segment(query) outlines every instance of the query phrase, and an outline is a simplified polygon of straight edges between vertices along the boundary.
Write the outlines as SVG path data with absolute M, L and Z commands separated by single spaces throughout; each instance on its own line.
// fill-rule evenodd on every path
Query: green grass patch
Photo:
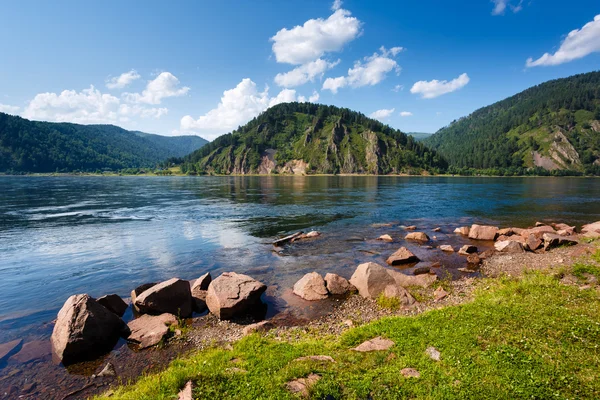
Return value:
M 186 381 L 191 380 L 195 383 L 194 399 L 297 399 L 285 389 L 285 382 L 314 373 L 323 377 L 311 390 L 311 399 L 323 399 L 329 395 L 338 399 L 600 399 L 600 303 L 597 291 L 563 285 L 551 276 L 539 273 L 530 273 L 517 280 L 507 278 L 489 279 L 478 287 L 473 302 L 430 311 L 413 317 L 390 317 L 346 331 L 343 335 L 320 337 L 313 333 L 303 336 L 296 342 L 287 342 L 257 335 L 251 335 L 234 344 L 233 350 L 215 349 L 204 351 L 173 362 L 165 371 L 143 377 L 134 385 L 117 388 L 108 399 L 173 399 Z M 396 345 L 387 351 L 360 353 L 349 350 L 362 342 L 377 336 L 390 338 Z M 336 363 L 293 360 L 306 355 L 330 355 Z M 404 378 L 399 371 L 407 367 L 415 368 L 421 372 L 421 378 Z M 441 362 L 432 361 L 424 352 L 431 345 L 441 351 Z M 584 269 L 586 273 L 598 273 L 597 267 Z M 246 372 L 233 371 L 229 368 L 239 368 Z

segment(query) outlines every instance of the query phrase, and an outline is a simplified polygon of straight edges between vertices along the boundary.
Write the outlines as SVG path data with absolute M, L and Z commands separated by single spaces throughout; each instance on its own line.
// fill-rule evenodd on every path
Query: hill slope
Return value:
M 442 129 L 423 142 L 437 151 L 455 168 L 502 168 L 518 173 L 528 168 L 552 170 L 568 170 L 600 174 L 600 72 L 592 72 L 546 82 L 489 106 L 482 108 Z
M 368 174 L 417 173 L 423 170 L 442 171 L 447 167 L 446 161 L 411 137 L 356 112 L 336 107 L 304 103 L 284 103 L 273 107 L 232 133 L 221 136 L 206 146 L 186 157 L 181 170 L 194 173 L 240 174 L 257 173 L 261 174 L 278 173 L 363 173 Z
M 83 125 L 67 123 L 56 123 L 32 121 L 0 112 L 0 172 L 46 172 L 95 171 L 99 169 L 109 169 L 116 170 L 125 168 L 152 167 L 170 157 L 181 157 L 197 149 L 207 142 L 203 139 L 195 136 L 177 137 L 168 137 L 128 131 L 113 125 Z

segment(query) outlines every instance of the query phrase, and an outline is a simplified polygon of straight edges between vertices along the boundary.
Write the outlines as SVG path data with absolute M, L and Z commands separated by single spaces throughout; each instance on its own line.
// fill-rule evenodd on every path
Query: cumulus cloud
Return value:
M 106 80 L 106 87 L 110 89 L 122 89 L 141 77 L 136 71 L 132 69 L 131 71 L 123 73 L 117 77 L 113 77 Z
M 156 104 L 160 104 L 163 98 L 183 96 L 188 93 L 190 89 L 189 87 L 180 87 L 179 79 L 169 72 L 162 72 L 154 79 L 148 82 L 145 90 L 141 93 L 125 93 L 124 98 L 129 102 L 133 103 Z
M 307 101 L 313 103 L 319 102 L 318 101 L 320 97 L 319 93 L 317 91 L 313 91 L 313 93 L 307 100 L 305 96 L 298 96 L 298 102 L 305 102 Z
M 294 87 L 302 85 L 308 82 L 314 82 L 315 78 L 321 78 L 326 71 L 336 66 L 341 61 L 332 62 L 328 62 L 322 59 L 317 59 L 317 60 L 304 64 L 286 73 L 280 73 L 275 76 L 274 80 L 277 85 L 283 87 Z
M 213 109 L 196 119 L 189 115 L 183 117 L 180 122 L 180 127 L 181 131 L 203 131 L 203 137 L 211 140 L 222 134 L 230 131 L 247 122 L 268 108 L 280 103 L 301 100 L 305 102 L 306 98 L 302 96 L 296 97 L 296 91 L 292 89 L 284 89 L 274 97 L 269 96 L 269 89 L 267 86 L 263 91 L 259 91 L 255 82 L 248 78 L 244 78 L 235 88 L 224 91 L 219 104 Z M 314 101 L 318 100 L 318 94 L 313 93 L 309 100 Z
M 0 104 L 0 112 L 2 112 L 8 114 L 17 115 L 21 107 L 8 105 L 2 104 Z
M 465 72 L 458 77 L 450 81 L 443 80 L 443 81 L 434 80 L 430 81 L 419 81 L 414 84 L 410 90 L 414 94 L 420 94 L 422 98 L 429 99 L 453 92 L 463 87 L 469 83 L 470 79 Z
M 64 90 L 59 94 L 50 92 L 37 94 L 29 103 L 23 112 L 22 117 L 30 119 L 59 122 L 88 123 L 122 123 L 130 121 L 132 117 L 153 118 L 159 118 L 169 111 L 165 108 L 148 108 L 136 105 L 130 106 L 121 103 L 120 99 L 109 94 L 102 93 L 93 86 L 78 92 L 74 90 Z
M 400 114 L 401 117 L 406 117 L 413 116 L 413 113 L 408 111 L 401 111 Z
M 509 8 L 514 14 L 522 10 L 522 6 L 523 0 L 520 0 L 516 5 L 508 0 L 490 0 L 494 5 L 492 12 L 492 15 L 504 15 L 507 8 Z
M 302 26 L 298 25 L 291 29 L 283 28 L 269 39 L 273 42 L 272 49 L 278 62 L 296 65 L 301 65 L 321 58 L 325 53 L 341 51 L 342 47 L 360 35 L 361 31 L 361 22 L 356 18 L 351 16 L 350 11 L 341 8 L 341 1 L 336 1 L 332 8 L 335 12 L 326 19 L 319 18 L 306 21 Z
M 348 75 L 334 78 L 327 78 L 323 84 L 322 89 L 329 90 L 335 94 L 339 89 L 347 86 L 354 87 L 373 86 L 383 81 L 389 72 L 394 71 L 399 75 L 401 68 L 393 58 L 402 51 L 403 47 L 394 47 L 388 50 L 382 46 L 378 52 L 376 52 L 371 56 L 365 57 L 363 61 L 359 60 L 355 62 L 354 66 L 348 70 Z
M 394 113 L 395 109 L 396 108 L 391 108 L 393 109 L 381 109 L 374 112 L 369 115 L 369 117 L 375 119 L 379 120 L 383 120 L 388 118 Z
M 402 91 L 404 88 L 404 86 L 399 84 L 395 86 L 392 90 L 392 91 L 397 92 Z
M 557 65 L 575 60 L 596 52 L 600 52 L 600 15 L 596 15 L 593 21 L 587 23 L 580 29 L 576 29 L 570 32 L 561 44 L 558 50 L 553 54 L 546 53 L 534 61 L 532 57 L 526 60 L 526 67 L 545 66 Z
M 336 11 L 342 7 L 342 0 L 334 0 L 334 1 L 331 8 L 332 11 Z

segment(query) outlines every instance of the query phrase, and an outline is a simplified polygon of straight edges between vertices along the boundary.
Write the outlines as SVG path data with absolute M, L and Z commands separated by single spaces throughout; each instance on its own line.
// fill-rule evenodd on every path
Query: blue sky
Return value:
M 546 80 L 600 69 L 600 16 L 598 0 L 563 2 L 552 0 L 409 1 L 260 1 L 183 1 L 167 3 L 155 1 L 3 1 L 0 52 L 0 110 L 38 120 L 117 124 L 126 128 L 168 135 L 193 133 L 211 139 L 241 125 L 269 106 L 285 100 L 314 101 L 346 107 L 363 112 L 404 131 L 434 132 L 459 117 Z

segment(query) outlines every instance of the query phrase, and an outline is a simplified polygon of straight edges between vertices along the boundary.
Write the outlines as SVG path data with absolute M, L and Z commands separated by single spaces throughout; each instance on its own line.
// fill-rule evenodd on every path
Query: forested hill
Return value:
M 546 82 L 489 106 L 482 108 L 442 129 L 432 136 L 424 140 L 425 144 L 439 151 L 451 164 L 450 172 L 458 172 L 465 168 L 488 169 L 500 169 L 508 173 L 522 173 L 528 169 L 540 172 L 544 170 L 562 171 L 566 170 L 591 174 L 600 174 L 600 72 L 592 72 Z
M 342 108 L 308 103 L 284 103 L 272 107 L 236 131 L 222 136 L 185 158 L 182 168 L 183 172 L 195 173 L 238 174 L 256 173 L 261 174 L 284 173 L 302 174 L 309 173 L 348 173 L 371 174 L 418 173 L 425 171 L 442 172 L 447 168 L 447 162 L 412 137 L 357 112 Z
M 168 137 L 128 131 L 113 125 L 83 125 L 67 123 L 56 123 L 32 121 L 0 112 L 0 172 L 70 172 L 77 171 L 92 172 L 100 170 L 118 170 L 126 168 L 154 167 L 159 163 L 171 157 L 181 157 L 199 148 L 207 142 L 198 136 Z

